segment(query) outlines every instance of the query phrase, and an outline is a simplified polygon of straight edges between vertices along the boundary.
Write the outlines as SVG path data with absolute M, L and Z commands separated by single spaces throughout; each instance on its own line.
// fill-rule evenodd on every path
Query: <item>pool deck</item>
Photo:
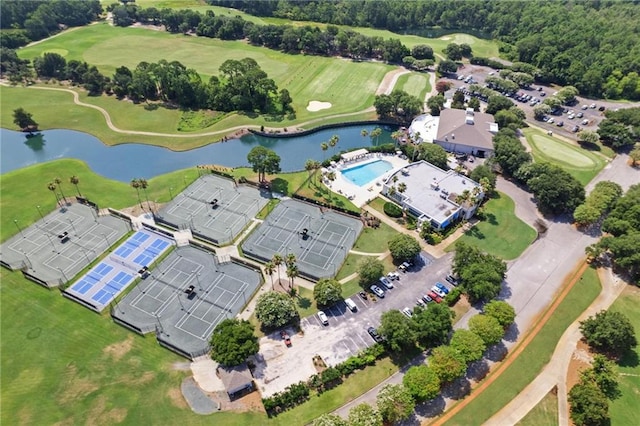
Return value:
M 394 171 L 407 165 L 409 161 L 403 159 L 396 155 L 391 154 L 371 153 L 366 157 L 358 161 L 354 161 L 345 163 L 339 163 L 336 167 L 336 178 L 332 183 L 325 179 L 323 180 L 333 192 L 349 197 L 354 205 L 361 207 L 378 196 L 382 189 L 382 181 L 394 173 Z M 340 170 L 346 169 L 376 161 L 379 160 L 385 160 L 392 164 L 393 168 L 382 175 L 361 187 L 355 184 L 343 176 Z

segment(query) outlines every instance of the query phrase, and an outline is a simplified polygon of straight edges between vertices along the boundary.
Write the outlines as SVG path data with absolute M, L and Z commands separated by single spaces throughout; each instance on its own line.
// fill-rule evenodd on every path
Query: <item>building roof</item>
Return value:
M 369 153 L 370 152 L 366 149 L 356 149 L 356 150 L 348 152 L 341 154 L 341 158 L 346 161 L 350 161 L 354 159 L 362 157 Z
M 242 364 L 234 367 L 226 367 L 220 366 L 217 371 L 219 376 L 223 383 L 228 394 L 233 394 L 243 390 L 253 385 L 253 378 L 246 364 Z
M 492 115 L 471 110 L 449 109 L 445 109 L 441 111 L 436 141 L 476 147 L 482 149 L 493 150 L 493 144 L 492 140 L 494 133 L 498 132 L 498 127 Z
M 477 183 L 470 179 L 451 170 L 445 171 L 425 161 L 421 161 L 410 164 L 389 177 L 385 183 L 387 186 L 392 184 L 394 176 L 398 178 L 395 186 L 403 181 L 406 185 L 406 189 L 402 195 L 406 197 L 405 202 L 438 222 L 442 223 L 459 209 L 459 205 L 454 202 L 457 196 L 466 190 L 473 191 L 474 187 L 480 187 Z
M 435 117 L 428 114 L 423 114 L 414 118 L 409 128 L 409 134 L 419 143 L 425 142 L 432 143 L 436 137 L 439 124 L 439 117 Z

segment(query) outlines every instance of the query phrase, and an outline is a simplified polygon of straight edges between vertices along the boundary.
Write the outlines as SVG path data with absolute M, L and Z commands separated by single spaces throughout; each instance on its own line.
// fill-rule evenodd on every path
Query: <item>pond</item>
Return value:
M 29 138 L 23 133 L 0 128 L 0 172 L 5 173 L 30 165 L 63 158 L 75 158 L 86 162 L 93 171 L 105 177 L 127 183 L 134 178 L 149 178 L 177 170 L 196 166 L 202 164 L 215 164 L 230 167 L 247 166 L 247 154 L 254 146 L 261 145 L 273 150 L 281 157 L 281 168 L 283 172 L 304 170 L 305 163 L 309 158 L 321 161 L 333 154 L 345 150 L 392 142 L 391 134 L 396 128 L 366 124 L 323 130 L 303 136 L 286 138 L 268 138 L 249 134 L 237 139 L 231 139 L 226 142 L 213 143 L 203 147 L 187 151 L 177 152 L 165 148 L 149 145 L 133 143 L 108 146 L 92 135 L 72 130 L 48 130 Z M 338 135 L 340 139 L 336 147 L 330 148 L 325 152 L 321 151 L 320 144 L 329 140 L 332 135 Z M 377 127 L 383 128 L 383 132 L 376 140 L 360 135 L 363 129 L 370 131 Z

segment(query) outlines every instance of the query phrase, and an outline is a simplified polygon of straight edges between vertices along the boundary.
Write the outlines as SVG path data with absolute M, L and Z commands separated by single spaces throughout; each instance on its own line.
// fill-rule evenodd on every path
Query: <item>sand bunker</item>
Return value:
M 311 112 L 314 112 L 322 110 L 331 108 L 333 106 L 330 102 L 310 101 L 306 109 Z

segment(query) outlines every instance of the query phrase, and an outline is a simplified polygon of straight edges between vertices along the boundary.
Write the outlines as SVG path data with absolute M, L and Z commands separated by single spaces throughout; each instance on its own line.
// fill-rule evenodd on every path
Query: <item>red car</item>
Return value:
M 290 337 L 285 331 L 281 331 L 281 337 L 284 341 L 286 346 L 289 347 L 292 345 Z
M 432 291 L 431 290 L 428 294 L 429 297 L 437 303 L 441 303 L 442 302 L 442 298 L 434 292 Z

